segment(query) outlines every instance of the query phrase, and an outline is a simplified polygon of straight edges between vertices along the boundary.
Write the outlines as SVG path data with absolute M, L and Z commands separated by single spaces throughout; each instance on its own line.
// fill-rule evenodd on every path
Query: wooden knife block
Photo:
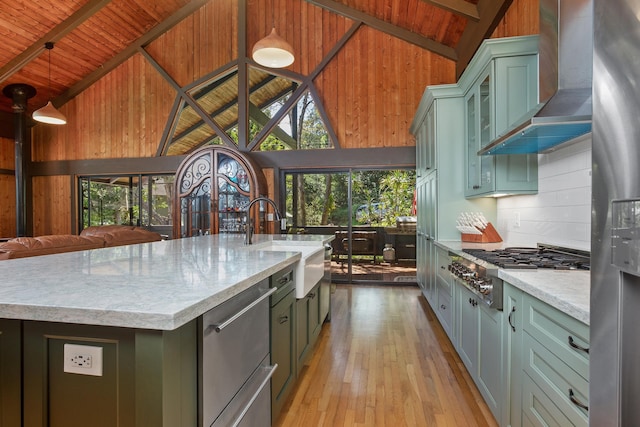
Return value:
M 461 233 L 461 242 L 486 243 L 495 243 L 502 242 L 502 238 L 492 224 L 488 223 L 482 234 L 473 234 Z

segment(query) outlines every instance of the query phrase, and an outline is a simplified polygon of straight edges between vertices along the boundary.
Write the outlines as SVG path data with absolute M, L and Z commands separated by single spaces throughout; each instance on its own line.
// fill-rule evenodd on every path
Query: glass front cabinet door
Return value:
M 224 233 L 244 233 L 248 215 L 246 211 L 250 201 L 259 195 L 263 195 L 266 188 L 264 177 L 260 169 L 244 156 L 225 147 L 211 146 L 196 151 L 184 160 L 176 172 L 175 189 L 176 193 L 174 211 L 174 238 L 179 238 L 200 235 Z M 263 229 L 264 219 L 261 214 L 249 216 L 254 220 L 254 230 L 258 231 Z M 257 213 L 260 206 L 255 207 Z

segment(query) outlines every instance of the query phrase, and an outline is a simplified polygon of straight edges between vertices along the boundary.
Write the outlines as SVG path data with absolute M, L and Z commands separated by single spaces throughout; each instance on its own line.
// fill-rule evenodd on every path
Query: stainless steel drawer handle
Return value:
M 231 425 L 233 427 L 237 427 L 241 422 L 244 417 L 251 407 L 258 396 L 264 388 L 269 382 L 275 371 L 278 367 L 277 363 L 270 367 L 269 372 L 253 395 L 249 400 L 247 404 L 240 413 L 238 417 Z
M 211 326 L 218 333 L 228 326 L 247 312 L 277 291 L 279 289 L 276 287 L 273 287 L 269 289 L 270 290 L 252 302 L 220 324 L 215 324 Z
M 569 345 L 575 349 L 582 351 L 588 354 L 589 352 L 589 348 L 580 346 L 580 345 L 575 342 L 572 336 L 568 336 L 568 341 Z
M 586 405 L 578 400 L 575 396 L 573 391 L 571 387 L 569 390 L 569 398 L 572 403 L 577 406 L 587 411 L 589 410 L 589 409 L 588 405 Z

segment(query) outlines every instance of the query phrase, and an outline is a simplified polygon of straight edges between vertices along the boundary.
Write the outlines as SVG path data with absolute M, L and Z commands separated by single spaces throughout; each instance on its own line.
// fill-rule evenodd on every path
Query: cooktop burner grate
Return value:
M 464 252 L 500 268 L 509 269 L 535 269 L 539 268 L 563 270 L 590 270 L 590 258 L 587 252 L 555 247 L 541 245 L 537 248 L 519 248 L 515 247 L 496 250 L 472 249 L 464 249 Z

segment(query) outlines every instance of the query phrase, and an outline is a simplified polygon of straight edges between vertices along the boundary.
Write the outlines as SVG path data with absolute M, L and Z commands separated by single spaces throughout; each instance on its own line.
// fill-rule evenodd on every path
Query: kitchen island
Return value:
M 269 282 L 270 276 L 300 260 L 301 252 L 285 249 L 281 251 L 256 249 L 244 246 L 241 235 L 212 235 L 142 244 L 2 261 L 0 269 L 0 426 L 24 425 L 163 426 L 192 426 L 198 424 L 200 386 L 198 357 L 203 315 L 262 283 Z M 63 371 L 66 344 L 86 346 L 90 349 L 100 348 L 101 375 L 75 375 Z M 322 247 L 334 236 L 279 236 L 255 235 L 255 243 L 276 239 Z M 230 358 L 242 356 L 229 354 Z

